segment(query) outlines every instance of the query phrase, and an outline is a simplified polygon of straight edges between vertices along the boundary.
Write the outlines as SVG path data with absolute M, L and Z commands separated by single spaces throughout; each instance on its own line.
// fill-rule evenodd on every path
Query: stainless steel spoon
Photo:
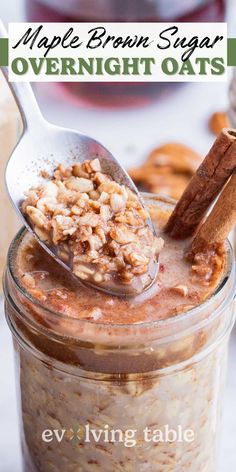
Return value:
M 24 131 L 8 162 L 5 175 L 7 188 L 14 207 L 25 225 L 33 234 L 44 249 L 65 268 L 72 273 L 70 265 L 58 257 L 56 246 L 49 246 L 39 239 L 30 223 L 25 217 L 21 210 L 22 202 L 25 198 L 25 193 L 31 187 L 39 185 L 44 179 L 39 175 L 42 170 L 51 176 L 55 168 L 60 162 L 67 167 L 76 162 L 82 162 L 87 159 L 93 159 L 98 156 L 103 170 L 119 183 L 127 186 L 142 200 L 135 186 L 123 168 L 106 148 L 93 139 L 73 130 L 56 126 L 46 121 L 40 111 L 31 87 L 29 83 L 8 82 L 10 88 L 18 105 L 23 121 Z M 132 285 L 113 283 L 97 284 L 96 288 L 115 295 L 124 296 L 133 296 L 149 288 L 155 280 L 158 272 L 158 261 L 154 260 L 150 266 L 147 281 L 144 287 L 140 277 L 136 277 L 136 283 Z M 0 37 L 6 37 L 7 34 L 2 24 L 0 24 Z M 8 72 L 6 67 L 2 67 L 3 73 L 8 81 Z M 151 219 L 147 222 L 154 233 L 156 233 Z M 85 282 L 94 287 L 95 283 Z

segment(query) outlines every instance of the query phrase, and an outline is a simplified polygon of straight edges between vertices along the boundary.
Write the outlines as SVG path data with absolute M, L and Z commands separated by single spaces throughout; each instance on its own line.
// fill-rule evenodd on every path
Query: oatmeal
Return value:
M 140 296 L 133 300 L 115 298 L 82 285 L 49 258 L 29 234 L 23 232 L 11 252 L 11 267 L 6 280 L 6 310 L 9 323 L 20 336 L 14 344 L 18 361 L 18 380 L 21 390 L 23 463 L 24 472 L 147 472 L 216 472 L 221 405 L 220 399 L 224 380 L 228 333 L 232 327 L 233 313 L 230 295 L 234 281 L 234 273 L 229 271 L 226 247 L 221 256 L 221 266 L 210 266 L 214 277 L 204 277 L 193 269 L 197 262 L 186 259 L 186 251 L 191 241 L 175 241 L 162 232 L 173 205 L 157 199 L 148 202 L 148 208 L 158 232 L 166 241 L 160 255 L 160 270 L 153 290 L 145 300 Z M 192 431 L 192 441 L 156 442 L 145 439 L 145 429 L 151 437 L 157 429 L 163 433 L 166 427 L 175 431 Z M 117 430 L 123 437 L 127 431 L 135 430 L 135 446 L 127 447 L 116 439 L 104 441 L 103 430 L 108 431 Z M 55 438 L 47 442 L 43 440 L 45 432 L 56 431 L 61 439 L 59 444 Z M 99 436 L 87 443 L 85 432 L 88 427 Z M 226 271 L 228 275 L 219 293 L 212 295 Z
M 17 361 L 17 380 L 20 387 L 23 460 L 24 472 L 216 472 L 222 393 L 224 380 L 228 338 L 234 322 L 233 298 L 235 294 L 235 273 L 232 253 L 226 237 L 236 223 L 236 130 L 225 129 L 220 134 L 174 208 L 172 200 L 145 195 L 148 214 L 127 187 L 119 185 L 103 173 L 98 159 L 68 168 L 59 166 L 46 184 L 30 190 L 22 208 L 45 243 L 56 245 L 64 258 L 72 257 L 73 270 L 79 275 L 82 270 L 85 282 L 95 276 L 119 279 L 128 285 L 137 277 L 147 277 L 151 260 L 159 255 L 159 272 L 151 287 L 134 297 L 114 297 L 89 287 L 54 261 L 27 231 L 20 231 L 10 247 L 5 283 L 6 315 L 13 334 Z M 124 445 L 119 439 L 131 432 L 135 434 L 134 446 Z M 157 430 L 163 435 L 167 429 L 172 431 L 172 438 L 151 440 Z M 160 238 L 156 238 L 148 225 L 149 213 Z M 87 439 L 87 429 L 93 431 L 92 441 Z M 178 162 L 174 145 L 172 163 Z M 191 440 L 186 439 L 186 433 L 191 433 Z M 158 162 L 163 162 L 163 156 L 158 156 Z M 179 432 L 183 440 L 176 440 Z
M 216 255 L 208 260 L 207 271 L 205 262 L 200 256 L 189 262 L 187 258 L 187 252 L 191 240 L 176 241 L 168 237 L 163 231 L 169 214 L 164 212 L 150 204 L 148 208 L 157 232 L 164 242 L 163 248 L 160 254 L 160 266 L 157 279 L 151 290 L 145 296 L 141 295 L 129 300 L 118 298 L 112 299 L 111 296 L 81 285 L 66 273 L 56 262 L 52 260 L 31 236 L 25 236 L 18 257 L 18 272 L 21 282 L 34 297 L 44 300 L 44 306 L 53 306 L 58 311 L 73 317 L 83 319 L 94 319 L 94 310 L 99 310 L 99 321 L 114 324 L 125 324 L 155 321 L 172 317 L 179 311 L 184 311 L 199 304 L 203 300 L 207 298 L 219 281 L 224 265 L 224 250 L 219 260 L 219 265 L 215 264 Z M 113 305 L 109 304 L 113 299 Z M 43 278 L 39 275 L 43 273 Z
M 59 165 L 50 180 L 37 187 L 30 189 L 22 206 L 23 211 L 27 216 L 40 240 L 47 244 L 56 246 L 58 256 L 69 265 L 71 260 L 73 273 L 81 279 L 93 281 L 98 284 L 110 280 L 128 285 L 132 283 L 136 277 L 140 277 L 142 289 L 150 284 L 150 275 L 163 245 L 162 239 L 156 237 L 148 223 L 149 215 L 140 202 L 137 196 L 126 186 L 119 184 L 102 171 L 99 158 L 79 164 L 75 164 L 68 168 Z

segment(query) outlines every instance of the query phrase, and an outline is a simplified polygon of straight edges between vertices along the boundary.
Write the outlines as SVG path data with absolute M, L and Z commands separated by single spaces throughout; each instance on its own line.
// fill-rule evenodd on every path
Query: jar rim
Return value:
M 235 271 L 234 266 L 233 249 L 228 239 L 226 242 L 226 252 L 227 256 L 226 269 L 220 281 L 212 294 L 200 304 L 188 310 L 171 317 L 159 320 L 145 321 L 137 324 L 123 323 L 118 324 L 112 323 L 99 322 L 94 320 L 75 318 L 56 311 L 46 306 L 28 292 L 26 288 L 21 285 L 17 276 L 14 270 L 15 257 L 17 248 L 23 239 L 27 231 L 23 226 L 15 236 L 10 245 L 7 257 L 7 265 L 11 278 L 22 296 L 42 310 L 46 313 L 53 315 L 66 320 L 71 320 L 75 323 L 91 326 L 95 326 L 98 328 L 105 328 L 112 327 L 114 330 L 136 328 L 140 329 L 153 327 L 153 328 L 173 326 L 178 323 L 186 322 L 193 318 L 203 311 L 208 309 L 211 304 L 216 301 L 229 281 L 234 277 L 231 293 L 220 302 L 216 309 L 217 310 L 222 307 L 222 304 L 229 304 L 235 293 Z M 176 201 L 170 198 L 149 193 L 142 193 L 143 197 L 151 202 L 160 201 L 169 205 L 173 205 Z M 5 282 L 3 286 L 5 294 L 6 294 Z

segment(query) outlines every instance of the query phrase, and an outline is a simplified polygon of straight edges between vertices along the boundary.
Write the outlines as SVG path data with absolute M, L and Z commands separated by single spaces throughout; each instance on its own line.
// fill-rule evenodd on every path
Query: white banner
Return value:
M 76 82 L 191 82 L 222 82 L 227 80 L 227 23 L 96 23 L 9 23 L 9 81 L 49 82 L 53 81 Z

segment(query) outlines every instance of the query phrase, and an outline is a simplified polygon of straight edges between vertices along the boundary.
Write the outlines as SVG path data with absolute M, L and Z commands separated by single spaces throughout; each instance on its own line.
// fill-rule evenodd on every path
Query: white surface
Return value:
M 184 86 L 164 101 L 146 108 L 128 111 L 113 111 L 85 109 L 66 104 L 61 98 L 60 91 L 52 93 L 50 89 L 46 92 L 46 87 L 40 89 L 40 103 L 46 117 L 56 123 L 73 127 L 96 138 L 108 147 L 127 167 L 142 161 L 149 149 L 158 144 L 167 140 L 177 140 L 192 146 L 201 153 L 206 153 L 213 139 L 207 130 L 207 120 L 212 111 L 226 108 L 227 101 L 226 86 L 215 84 L 194 84 L 188 86 Z M 0 377 L 1 381 L 0 400 L 0 472 L 20 472 L 20 459 L 14 381 L 13 359 L 10 334 L 3 316 L 2 303 L 0 309 Z M 236 410 L 235 406 L 236 388 L 236 373 L 235 369 L 236 349 L 236 330 L 234 330 L 231 340 L 227 385 L 225 401 L 220 472 L 236 472 Z M 21 9 L 21 2 L 17 0 L 2 0 L 0 4 L 0 16 L 6 21 L 16 21 L 20 19 Z

